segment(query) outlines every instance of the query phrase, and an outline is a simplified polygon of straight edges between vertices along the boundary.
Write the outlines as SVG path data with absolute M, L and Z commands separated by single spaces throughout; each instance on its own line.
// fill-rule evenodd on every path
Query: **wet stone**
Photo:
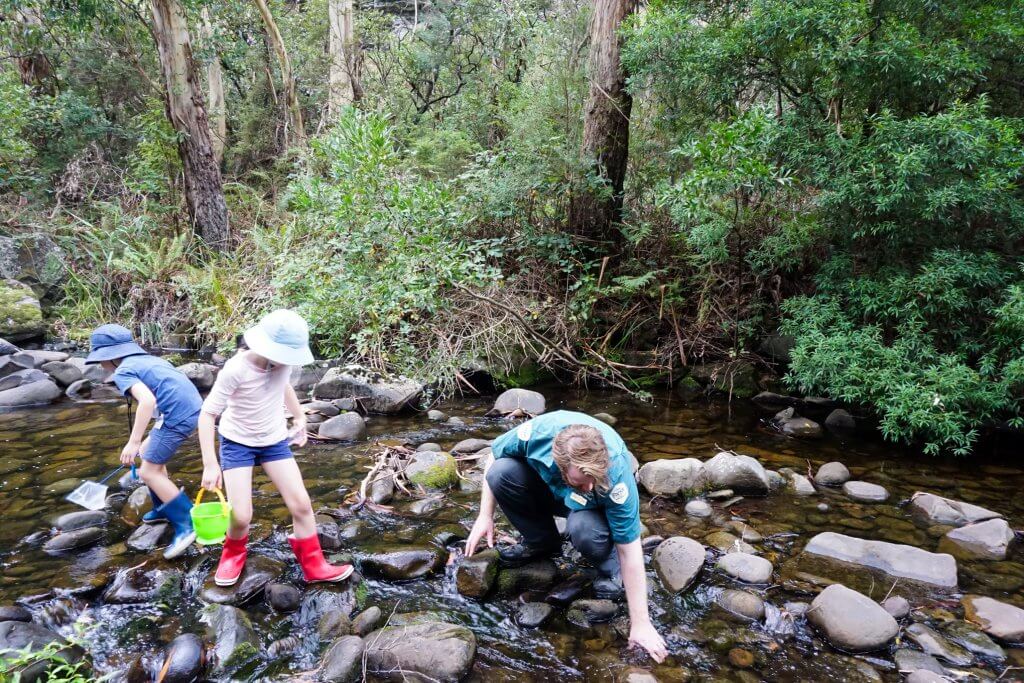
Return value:
M 707 476 L 702 463 L 693 457 L 683 459 L 666 459 L 649 462 L 640 467 L 637 477 L 639 485 L 652 496 L 674 496 L 684 492 L 693 492 L 702 490 L 706 486 Z
M 721 489 L 719 490 L 712 491 L 706 494 L 706 498 L 710 500 L 727 500 L 735 496 L 733 489 Z
M 0 607 L 0 622 L 5 621 L 13 621 L 30 622 L 33 614 L 23 607 L 15 605 L 5 605 Z
M 381 621 L 383 614 L 379 607 L 375 606 L 370 606 L 358 615 L 352 621 L 352 630 L 356 635 L 365 636 L 375 629 Z
M 442 508 L 444 504 L 444 498 L 439 496 L 433 496 L 414 501 L 409 507 L 409 511 L 413 514 L 421 516 L 430 514 Z
M 344 611 L 336 610 L 330 610 L 323 613 L 318 620 L 317 625 L 317 632 L 322 640 L 329 640 L 348 635 L 354 630 L 352 622 Z
M 476 552 L 472 557 L 463 557 L 459 563 L 455 573 L 456 586 L 459 593 L 466 596 L 476 598 L 484 598 L 493 586 L 498 573 L 498 554 L 495 548 Z
M 973 504 L 942 497 L 931 493 L 917 492 L 911 498 L 910 509 L 919 515 L 935 523 L 953 526 L 957 526 L 984 521 L 1001 517 L 1000 514 Z
M 898 624 L 892 616 L 870 598 L 840 584 L 833 584 L 820 593 L 815 599 L 807 615 L 808 620 L 834 644 L 841 649 L 857 652 L 874 650 L 883 647 L 895 637 L 899 630 Z
M 925 624 L 916 623 L 908 626 L 905 631 L 908 638 L 917 645 L 926 653 L 955 666 L 969 666 L 974 659 L 965 649 L 951 642 Z
M 830 462 L 820 466 L 814 478 L 817 483 L 824 486 L 841 486 L 850 480 L 851 475 L 848 469 L 843 463 L 837 462 Z
M 324 655 L 316 676 L 316 680 L 331 683 L 350 683 L 362 678 L 362 663 L 365 646 L 363 639 L 355 635 L 346 635 L 333 642 Z
M 647 536 L 642 539 L 642 548 L 644 552 L 648 554 L 654 551 L 655 548 L 665 540 L 662 536 L 656 535 L 650 535 L 652 536 Z
M 722 451 L 704 463 L 704 468 L 711 486 L 718 488 L 729 488 L 741 493 L 766 494 L 770 488 L 767 474 L 763 466 L 755 459 L 746 455 L 736 455 Z
M 126 547 L 130 550 L 142 553 L 148 553 L 167 544 L 173 536 L 173 529 L 169 524 L 158 523 L 154 524 L 143 524 L 135 529 L 125 542 Z
M 899 577 L 947 588 L 957 586 L 957 569 L 955 559 L 950 555 L 932 553 L 912 546 L 860 539 L 831 532 L 826 532 L 814 536 L 804 549 L 803 553 L 876 569 L 894 577 Z
M 773 570 L 772 563 L 765 559 L 757 556 L 745 553 L 729 553 L 719 558 L 718 567 L 722 572 L 739 581 L 752 584 L 765 584 L 770 582 Z
M 549 560 L 540 560 L 515 568 L 500 568 L 497 581 L 498 591 L 503 595 L 517 595 L 527 590 L 540 591 L 546 591 L 555 583 L 558 574 L 556 566 Z
M 203 641 L 198 635 L 190 633 L 178 635 L 166 648 L 163 664 L 161 665 L 159 680 L 163 683 L 189 683 L 201 679 L 205 664 L 205 647 Z
M 419 445 L 416 449 L 417 452 L 440 452 L 443 450 L 440 444 L 435 443 L 431 442 L 427 442 Z
M 369 673 L 387 675 L 400 670 L 404 674 L 418 674 L 431 680 L 460 681 L 469 671 L 476 654 L 476 638 L 472 631 L 463 626 L 439 622 L 427 622 L 399 627 L 389 627 L 375 631 L 366 637 L 366 662 Z
M 454 455 L 462 455 L 476 453 L 481 450 L 487 448 L 492 444 L 491 440 L 475 438 L 469 438 L 459 442 L 452 447 L 449 452 Z
M 515 617 L 516 623 L 525 628 L 537 628 L 544 624 L 552 615 L 554 608 L 549 604 L 542 602 L 527 602 L 519 605 Z
M 1006 656 L 1005 651 L 987 635 L 969 623 L 961 620 L 954 620 L 943 625 L 942 630 L 945 636 L 970 652 L 980 657 L 996 660 L 1003 660 Z
M 289 613 L 295 611 L 300 605 L 302 594 L 300 590 L 292 585 L 279 583 L 268 583 L 265 589 L 265 593 L 266 599 L 271 608 L 280 613 Z
M 750 554 L 756 554 L 756 549 L 751 545 L 730 533 L 722 531 L 716 531 L 703 538 L 707 545 L 724 553 L 738 552 Z
M 765 615 L 765 606 L 763 600 L 758 596 L 747 591 L 732 589 L 726 589 L 715 599 L 715 604 L 728 613 L 731 617 L 740 621 L 754 622 L 763 620 Z
M 989 560 L 1002 560 L 1006 558 L 1009 546 L 1013 541 L 1015 536 L 1013 531 L 1005 519 L 993 519 L 971 524 L 954 529 L 948 532 L 940 542 L 939 549 L 959 557 L 974 558 Z
M 207 625 L 207 638 L 214 646 L 213 674 L 223 674 L 255 657 L 259 653 L 260 642 L 247 615 L 241 610 L 234 606 L 222 604 L 212 604 L 202 610 L 201 621 Z
M 987 597 L 972 595 L 962 597 L 966 620 L 980 626 L 984 632 L 997 639 L 1013 643 L 1018 643 L 1024 641 L 1024 609 Z
M 589 581 L 583 577 L 574 577 L 560 583 L 551 589 L 544 598 L 544 602 L 546 602 L 554 605 L 565 606 L 576 600 L 589 585 Z
M 910 606 L 908 601 L 904 598 L 900 596 L 893 596 L 884 600 L 881 604 L 884 609 L 897 620 L 906 618 L 910 613 Z
M 704 546 L 690 538 L 678 536 L 668 539 L 658 546 L 653 554 L 651 563 L 666 589 L 675 594 L 688 588 L 704 566 L 706 554 Z
M 92 511 L 88 510 L 67 513 L 58 517 L 54 523 L 54 527 L 60 531 L 65 532 L 73 531 L 84 528 L 102 526 L 107 523 L 109 516 L 105 511 L 101 510 Z
M 214 581 L 215 568 L 211 571 L 199 594 L 199 598 L 204 602 L 227 605 L 243 605 L 260 596 L 263 592 L 267 584 L 281 576 L 285 568 L 283 563 L 265 556 L 254 556 L 250 554 L 238 581 L 235 585 L 225 587 L 216 585 Z
M 894 657 L 898 671 L 904 672 L 925 671 L 944 676 L 945 672 L 944 667 L 932 656 L 916 650 L 904 649 L 900 649 L 895 652 Z
M 817 492 L 813 485 L 807 477 L 800 474 L 794 473 L 790 478 L 789 482 L 794 493 L 798 496 L 807 496 L 816 495 Z
M 585 628 L 592 624 L 609 621 L 615 617 L 618 612 L 618 605 L 611 600 L 599 599 L 581 599 L 573 602 L 568 609 L 567 618 L 571 623 Z
M 391 500 L 394 494 L 395 487 L 394 480 L 394 472 L 386 471 L 378 475 L 370 485 L 370 498 L 374 503 L 383 504 Z
M 439 422 L 443 422 L 448 419 L 448 415 L 442 411 L 434 409 L 427 411 L 427 419 L 433 421 Z
M 905 679 L 905 683 L 948 683 L 949 679 L 947 677 L 922 669 L 918 669 L 909 673 Z
M 869 482 L 857 481 L 849 481 L 842 486 L 844 493 L 849 497 L 854 500 L 862 502 L 882 502 L 886 500 L 889 495 L 887 490 L 883 487 Z
M 713 513 L 711 506 L 706 502 L 702 500 L 691 500 L 685 504 L 685 513 L 691 517 L 702 518 L 710 517 Z
M 149 603 L 161 599 L 167 599 L 180 592 L 182 578 L 180 572 L 157 569 L 147 570 L 141 567 L 121 570 L 103 594 L 103 601 L 110 604 L 130 604 Z
M 366 575 L 391 580 L 409 580 L 419 578 L 439 571 L 443 565 L 444 559 L 439 549 L 431 547 L 401 547 L 392 549 L 385 549 L 362 557 L 360 561 L 361 569 Z
M 733 648 L 728 653 L 727 657 L 730 664 L 740 669 L 752 667 L 755 659 L 753 653 L 748 650 L 740 648 Z
M 89 527 L 67 532 L 59 533 L 47 541 L 42 548 L 46 552 L 52 554 L 75 550 L 90 546 L 101 540 L 104 534 L 104 529 L 96 527 Z

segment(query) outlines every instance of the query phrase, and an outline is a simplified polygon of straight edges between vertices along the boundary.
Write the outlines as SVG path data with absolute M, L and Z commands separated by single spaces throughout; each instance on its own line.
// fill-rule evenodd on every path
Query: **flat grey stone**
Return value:
M 833 559 L 879 570 L 891 576 L 947 588 L 955 588 L 957 584 L 957 568 L 955 559 L 951 555 L 933 553 L 911 546 L 856 538 L 832 532 L 824 532 L 813 537 L 804 549 L 804 553 Z

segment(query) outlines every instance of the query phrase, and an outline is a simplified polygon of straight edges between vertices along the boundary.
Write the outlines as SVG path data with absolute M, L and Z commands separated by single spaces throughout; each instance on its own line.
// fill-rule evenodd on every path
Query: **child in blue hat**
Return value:
M 168 519 L 174 530 L 174 537 L 164 553 L 164 558 L 171 559 L 184 553 L 195 539 L 190 513 L 192 505 L 188 497 L 168 476 L 166 465 L 181 445 L 197 428 L 202 399 L 198 391 L 188 378 L 166 361 L 147 353 L 135 343 L 129 330 L 117 324 L 107 324 L 97 328 L 91 335 L 91 351 L 85 362 L 89 364 L 100 363 L 105 370 L 113 373 L 112 380 L 122 393 L 135 399 L 138 405 L 130 436 L 120 455 L 121 464 L 130 464 L 141 455 L 140 476 L 149 489 L 154 508 L 142 518 L 146 524 Z M 158 419 L 148 436 L 143 438 L 149 422 L 158 413 Z

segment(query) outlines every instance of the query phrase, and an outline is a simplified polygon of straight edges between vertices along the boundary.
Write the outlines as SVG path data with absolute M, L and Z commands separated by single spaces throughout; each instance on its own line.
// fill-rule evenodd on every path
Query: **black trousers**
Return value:
M 557 499 L 539 474 L 522 459 L 506 457 L 495 460 L 487 472 L 486 480 L 502 511 L 519 532 L 527 545 L 540 548 L 559 545 L 561 541 L 553 518 L 557 516 L 566 517 L 568 534 L 573 546 L 605 576 L 619 575 L 618 557 L 606 518 L 602 510 L 596 509 L 570 511 L 561 500 Z

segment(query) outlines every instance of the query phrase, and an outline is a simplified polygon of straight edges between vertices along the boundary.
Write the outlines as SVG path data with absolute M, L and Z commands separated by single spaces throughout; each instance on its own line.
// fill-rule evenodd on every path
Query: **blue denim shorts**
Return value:
M 172 428 L 162 427 L 152 429 L 147 437 L 149 441 L 144 453 L 140 455 L 144 461 L 159 465 L 166 464 L 174 455 L 183 442 L 188 439 L 194 429 L 190 430 L 185 426 Z
M 286 438 L 280 442 L 266 446 L 248 446 L 220 436 L 220 455 L 222 471 L 242 467 L 252 467 L 279 460 L 294 458 L 290 446 L 290 438 Z

